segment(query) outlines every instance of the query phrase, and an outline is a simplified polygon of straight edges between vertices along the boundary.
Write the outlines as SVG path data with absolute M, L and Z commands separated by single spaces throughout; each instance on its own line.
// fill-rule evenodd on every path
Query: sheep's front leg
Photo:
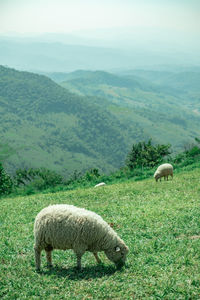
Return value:
M 87 248 L 87 247 L 79 245 L 75 247 L 74 246 L 74 251 L 76 255 L 77 259 L 77 269 L 80 270 L 81 270 L 81 259 Z
M 98 258 L 98 253 L 97 252 L 93 252 L 93 254 L 97 262 L 97 263 L 101 263 L 101 261 L 99 257 Z

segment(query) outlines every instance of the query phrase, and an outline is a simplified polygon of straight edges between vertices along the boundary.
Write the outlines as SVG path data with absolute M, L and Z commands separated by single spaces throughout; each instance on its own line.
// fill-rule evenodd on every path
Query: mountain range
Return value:
M 151 138 L 154 143 L 172 144 L 173 152 L 181 150 L 186 145 L 193 142 L 194 138 L 200 135 L 199 127 L 200 121 L 199 94 L 197 85 L 199 73 L 190 75 L 191 89 L 185 86 L 185 90 L 178 84 L 180 76 L 185 77 L 179 73 L 168 74 L 169 78 L 174 76 L 174 80 L 169 80 L 166 86 L 162 80 L 167 74 L 160 75 L 160 83 L 150 78 L 148 73 L 131 70 L 126 74 L 115 74 L 102 71 L 78 71 L 70 73 L 48 73 L 46 76 L 0 66 L 0 130 L 1 144 L 9 145 L 12 150 L 12 154 L 5 162 L 7 170 L 12 173 L 16 168 L 43 167 L 55 170 L 67 176 L 76 170 L 81 171 L 90 168 L 98 168 L 103 172 L 110 172 L 123 165 L 126 157 L 133 143 Z M 177 77 L 177 87 L 175 84 Z
M 118 69 L 126 69 L 137 68 L 142 66 L 154 68 L 157 66 L 165 64 L 181 65 L 185 64 L 195 65 L 199 65 L 199 53 L 200 46 L 197 38 L 193 37 L 181 37 L 172 32 L 166 32 L 167 40 L 163 32 L 153 31 L 149 29 L 138 31 L 132 28 L 125 28 L 123 29 L 115 29 L 97 30 L 93 32 L 80 32 L 72 34 L 62 34 L 54 33 L 32 36 L 0 36 L 0 64 L 15 68 L 22 70 L 38 72 L 71 72 L 78 69 L 87 70 L 103 70 L 111 72 Z
M 128 122 L 129 129 L 133 125 L 132 129 L 140 127 L 147 136 L 151 136 L 155 141 L 165 143 L 171 143 L 175 151 L 180 151 L 185 144 L 191 143 L 192 139 L 200 134 L 199 128 L 200 106 L 200 93 L 199 88 L 200 76 L 200 72 L 188 71 L 179 72 L 136 70 L 130 71 L 119 74 L 111 74 L 101 71 L 91 72 L 77 71 L 66 75 L 64 80 L 64 75 L 57 80 L 60 84 L 69 90 L 80 95 L 85 95 L 96 96 L 107 99 L 110 103 L 110 109 L 121 122 Z M 117 105 L 118 109 L 112 107 L 111 105 Z M 56 74 L 52 74 L 55 81 L 56 79 Z

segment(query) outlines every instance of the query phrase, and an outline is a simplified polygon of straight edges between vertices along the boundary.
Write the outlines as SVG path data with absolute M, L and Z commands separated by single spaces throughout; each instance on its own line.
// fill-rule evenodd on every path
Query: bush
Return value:
M 85 173 L 84 177 L 83 175 L 83 180 L 88 181 L 94 181 L 100 176 L 99 171 L 98 169 L 94 168 L 92 169 L 91 169 Z
M 169 149 L 172 145 L 159 145 L 161 144 L 156 145 L 152 145 L 152 142 L 150 138 L 147 143 L 145 142 L 140 142 L 136 144 L 133 144 L 132 148 L 126 159 L 126 165 L 132 170 L 136 168 L 151 168 L 155 166 L 161 162 L 165 156 L 169 155 L 170 153 Z
M 200 155 L 200 148 L 198 146 L 194 146 L 193 148 L 187 151 L 186 152 L 186 156 L 189 157 L 194 157 Z
M 28 169 L 19 169 L 17 170 L 14 178 L 16 187 L 25 186 L 31 186 L 31 189 L 42 190 L 50 187 L 54 187 L 58 185 L 63 183 L 63 179 L 61 175 L 58 174 L 54 171 L 44 168 L 37 168 L 35 169 L 32 168 Z
M 3 167 L 2 163 L 0 163 L 0 195 L 7 194 L 11 193 L 12 191 L 13 183 L 11 178 L 5 171 Z

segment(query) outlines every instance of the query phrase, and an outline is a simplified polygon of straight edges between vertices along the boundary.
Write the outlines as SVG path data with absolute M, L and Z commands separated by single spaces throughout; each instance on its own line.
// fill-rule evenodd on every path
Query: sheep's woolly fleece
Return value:
M 156 180 L 162 177 L 167 177 L 168 179 L 168 175 L 171 175 L 173 178 L 173 166 L 171 164 L 167 163 L 166 163 L 164 164 L 163 164 L 159 166 L 154 174 L 154 177 Z
M 35 244 L 35 249 L 37 253 L 44 249 L 60 249 L 64 250 L 69 249 L 73 249 L 77 256 L 82 256 L 86 250 L 95 253 L 99 251 L 105 251 L 105 253 L 110 260 L 116 263 L 121 260 L 125 261 L 128 248 L 123 241 L 119 238 L 117 234 L 100 216 L 93 212 L 85 209 L 76 207 L 72 205 L 58 204 L 59 205 L 54 205 L 44 208 L 36 217 L 34 226 Z M 121 250 L 118 252 L 116 251 L 116 247 Z

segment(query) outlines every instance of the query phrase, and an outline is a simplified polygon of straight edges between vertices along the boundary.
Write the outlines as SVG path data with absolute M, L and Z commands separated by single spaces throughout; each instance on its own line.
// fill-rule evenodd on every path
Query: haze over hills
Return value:
M 53 33 L 29 36 L 27 35 L 5 35 L 0 36 L 0 64 L 23 70 L 41 72 L 71 72 L 78 69 L 87 70 L 99 70 L 112 71 L 118 69 L 132 69 L 144 67 L 156 68 L 160 65 L 200 65 L 200 44 L 195 36 L 185 36 L 181 37 L 174 32 L 166 31 L 166 32 L 145 28 L 143 31 L 141 28 L 137 30 L 132 28 L 114 29 L 95 30 L 75 32 L 72 34 L 65 34 Z

